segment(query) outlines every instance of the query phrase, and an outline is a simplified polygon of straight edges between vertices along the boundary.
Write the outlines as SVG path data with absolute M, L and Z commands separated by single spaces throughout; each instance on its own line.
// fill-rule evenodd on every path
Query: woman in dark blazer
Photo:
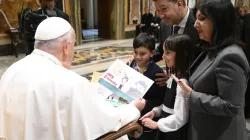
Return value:
M 235 38 L 234 28 L 235 20 L 235 15 L 234 8 L 230 0 L 204 0 L 199 4 L 197 13 L 196 14 L 197 19 L 194 25 L 199 34 L 199 38 L 204 41 L 203 44 L 204 51 L 202 53 L 193 64 L 190 69 L 190 75 L 189 82 L 190 86 L 179 80 L 175 79 L 186 92 L 187 96 L 189 96 L 190 114 L 188 140 L 243 140 L 247 137 L 245 136 L 246 122 L 244 116 L 244 101 L 245 93 L 249 76 L 249 65 L 240 45 Z

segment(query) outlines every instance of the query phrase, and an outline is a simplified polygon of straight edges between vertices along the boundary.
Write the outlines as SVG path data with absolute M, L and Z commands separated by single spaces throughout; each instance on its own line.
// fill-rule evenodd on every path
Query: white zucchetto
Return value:
M 35 40 L 50 40 L 58 38 L 62 36 L 70 31 L 72 27 L 69 22 L 63 19 L 64 18 L 56 17 L 50 17 L 52 18 L 48 18 L 41 22 L 37 28 L 35 35 Z

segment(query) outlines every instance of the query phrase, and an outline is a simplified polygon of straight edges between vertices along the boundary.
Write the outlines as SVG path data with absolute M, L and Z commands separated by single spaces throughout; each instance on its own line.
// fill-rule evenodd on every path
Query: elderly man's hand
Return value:
M 146 103 L 145 99 L 137 98 L 139 99 L 136 99 L 130 102 L 132 103 L 129 103 L 133 105 L 140 111 L 142 111 L 144 108 Z

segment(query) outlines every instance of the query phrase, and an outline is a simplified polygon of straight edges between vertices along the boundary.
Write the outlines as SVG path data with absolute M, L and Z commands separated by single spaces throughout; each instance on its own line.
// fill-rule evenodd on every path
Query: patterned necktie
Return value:
M 178 32 L 180 28 L 180 26 L 174 26 L 174 34 L 178 34 Z

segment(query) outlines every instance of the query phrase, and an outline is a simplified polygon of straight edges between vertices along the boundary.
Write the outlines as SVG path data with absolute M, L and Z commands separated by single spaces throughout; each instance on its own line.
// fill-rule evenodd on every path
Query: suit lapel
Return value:
M 167 30 L 166 35 L 167 36 L 166 39 L 173 34 L 172 33 L 173 28 L 172 30 L 173 26 L 168 26 L 168 30 L 167 28 L 166 32 Z M 164 39 L 164 41 L 165 41 L 165 40 Z
M 212 65 L 215 60 L 216 57 L 209 57 L 209 55 L 206 55 L 205 59 L 203 60 L 197 68 L 192 75 L 189 80 L 191 85 L 193 85 L 193 84 L 197 79 L 198 78 Z M 201 56 L 204 56 L 204 53 L 202 53 L 196 60 L 193 64 L 190 69 L 195 68 L 196 65 L 197 67 L 197 63 L 200 62 L 199 59 L 205 58 Z
M 197 29 L 194 29 L 194 26 L 195 20 L 193 16 L 193 13 L 190 9 L 190 12 L 185 26 L 184 33 L 185 34 L 192 35 L 193 31 Z

